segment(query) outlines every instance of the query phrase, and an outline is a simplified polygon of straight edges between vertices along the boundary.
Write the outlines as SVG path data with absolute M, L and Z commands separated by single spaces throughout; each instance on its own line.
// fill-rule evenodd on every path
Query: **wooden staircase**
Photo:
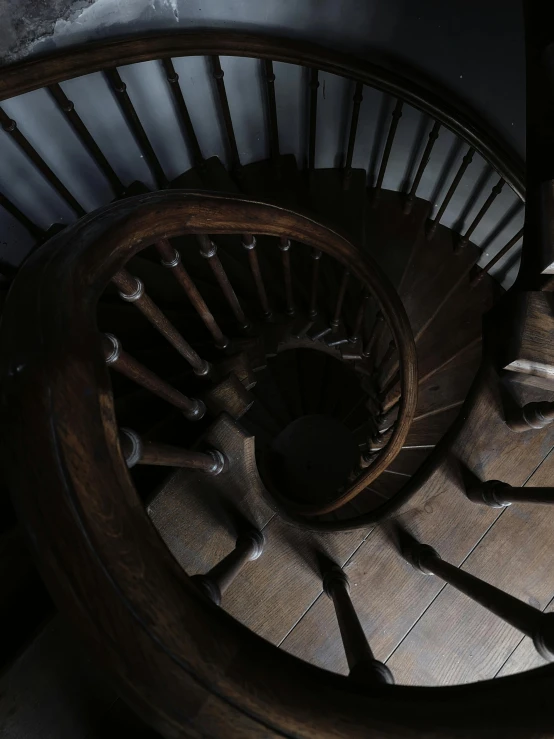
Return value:
M 505 185 L 522 197 L 522 166 L 470 113 L 407 80 L 346 57 L 263 37 L 209 32 L 160 36 L 89 47 L 5 70 L 1 89 L 3 98 L 46 86 L 114 189 L 114 202 L 88 215 L 5 112 L 0 117 L 4 129 L 81 218 L 73 225 L 46 231 L 13 280 L 2 323 L 5 470 L 20 518 L 31 535 L 40 570 L 61 610 L 67 613 L 117 682 L 117 692 L 162 736 L 196 736 L 361 736 L 379 726 L 386 735 L 478 736 L 492 725 L 507 736 L 529 726 L 542 730 L 550 718 L 529 712 L 551 688 L 550 670 L 446 693 L 391 685 L 434 685 L 495 677 L 518 659 L 519 632 L 531 637 L 543 658 L 554 650 L 550 620 L 544 612 L 552 595 L 552 555 L 545 553 L 549 508 L 506 509 L 510 501 L 551 503 L 552 394 L 543 347 L 552 320 L 534 287 L 505 292 L 480 261 L 482 251 L 470 239 Z M 152 193 L 142 182 L 122 183 L 59 84 L 70 77 L 103 69 L 160 190 Z M 115 65 L 160 58 L 195 166 L 169 181 Z M 224 62 L 214 54 L 259 56 L 266 92 L 269 158 L 241 164 L 224 79 Z M 200 149 L 171 57 L 201 54 L 209 56 L 229 154 L 228 166 Z M 355 81 L 344 167 L 316 169 L 318 68 Z M 310 67 L 306 166 L 280 151 L 273 58 Z M 461 608 L 455 587 L 480 606 L 471 628 L 506 621 L 505 651 L 489 650 L 490 669 L 449 668 L 449 628 Z M 396 96 L 375 182 L 353 164 L 362 93 L 371 84 Z M 400 117 L 410 104 L 432 115 L 428 139 L 406 193 L 382 189 Z M 31 565 L 22 565 L 22 574 L 6 592 L 5 628 L 15 634 L 9 660 L 53 607 Z M 501 176 L 461 234 L 440 223 L 476 152 Z M 417 193 L 442 126 L 448 126 L 464 143 L 466 152 L 436 212 Z M 509 543 L 528 549 L 520 592 L 506 575 L 493 584 L 498 570 L 477 557 Z M 7 505 L 3 561 L 27 562 L 20 532 Z M 491 724 L 491 704 L 516 693 L 525 708 Z M 121 720 L 108 711 L 99 736 L 112 721 L 138 732 L 135 719 L 123 707 Z M 2 202 L 35 236 L 41 230 L 5 196 Z M 523 583 L 532 568 L 540 595 L 530 598 Z M 471 640 L 470 626 L 460 626 L 452 650 Z M 71 735 L 87 735 L 93 730 L 86 720 Z M 519 231 L 507 242 L 504 255 L 522 239 Z M 542 533 L 529 543 L 529 526 Z M 10 669 L 21 676 L 21 659 Z M 443 592 L 439 577 L 454 587 Z M 53 643 L 64 642 L 57 626 Z M 430 630 L 439 645 L 427 645 Z

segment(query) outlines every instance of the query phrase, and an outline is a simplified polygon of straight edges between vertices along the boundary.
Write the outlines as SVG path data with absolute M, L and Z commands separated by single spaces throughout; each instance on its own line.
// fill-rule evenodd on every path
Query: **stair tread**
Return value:
M 321 535 L 301 530 L 288 524 L 275 515 L 264 531 L 266 542 L 264 553 L 251 567 L 246 568 L 225 595 L 224 606 L 226 611 L 267 640 L 277 644 L 286 636 L 292 625 L 298 621 L 321 592 L 321 580 L 318 568 L 316 552 L 322 552 L 340 564 L 344 563 L 366 536 L 369 529 Z
M 352 169 L 349 187 L 346 191 L 343 186 L 343 171 L 336 169 L 317 169 L 310 173 L 310 190 L 311 208 L 320 216 L 322 221 L 345 232 L 357 247 L 364 243 L 364 227 L 366 203 L 366 171 L 361 169 Z
M 240 193 L 240 188 L 225 167 L 225 166 L 216 155 L 205 160 L 199 171 L 199 175 L 204 189 L 220 192 L 224 192 L 236 194 Z
M 476 546 L 476 557 L 480 557 L 479 544 L 499 516 L 499 511 L 470 502 L 464 494 L 455 457 L 461 459 L 470 469 L 477 470 L 481 479 L 508 479 L 514 485 L 522 485 L 543 460 L 554 444 L 554 427 L 530 433 L 525 439 L 509 430 L 502 420 L 500 400 L 493 373 L 484 377 L 484 390 L 475 403 L 453 446 L 453 457 L 446 458 L 397 513 L 401 521 L 424 542 L 436 547 L 445 559 L 459 566 Z M 379 659 L 391 654 L 426 610 L 430 615 L 428 623 L 437 623 L 432 616 L 433 602 L 442 587 L 442 582 L 423 577 L 402 559 L 392 543 L 384 525 L 377 528 L 357 551 L 346 567 L 356 598 L 356 610 L 365 631 L 371 635 L 371 646 Z M 280 646 L 298 657 L 324 668 L 346 674 L 347 666 L 332 603 L 328 598 L 320 598 L 295 626 Z M 405 653 L 405 660 L 415 659 L 416 668 L 428 666 L 429 648 L 424 651 Z M 446 663 L 452 666 L 452 650 L 440 649 Z M 483 655 L 491 655 L 490 638 L 482 642 Z M 506 561 L 504 552 L 494 565 L 501 570 Z M 475 652 L 471 651 L 463 665 L 473 663 Z M 463 623 L 463 611 L 458 609 L 456 618 Z M 478 443 L 478 439 L 487 439 L 486 450 Z M 537 484 L 546 484 L 546 480 L 537 478 Z M 494 667 L 490 673 L 480 677 L 493 677 Z M 479 617 L 484 618 L 484 611 L 480 608 Z M 474 674 L 463 679 L 477 679 Z M 519 509 L 513 506 L 516 517 Z
M 378 206 L 374 208 L 373 193 L 367 191 L 367 205 L 365 213 L 365 231 L 363 249 L 382 267 L 395 289 L 400 284 L 406 266 L 418 241 L 418 237 L 422 235 L 429 209 L 429 202 L 415 198 L 410 214 L 404 215 L 405 197 L 396 191 L 382 190 L 379 197 Z
M 204 436 L 204 442 L 224 453 L 230 463 L 229 470 L 216 476 L 208 475 L 191 470 L 180 470 L 174 473 L 164 486 L 156 494 L 148 506 L 148 513 L 170 550 L 189 575 L 205 573 L 216 564 L 234 548 L 241 522 L 244 518 L 260 529 L 272 518 L 273 512 L 264 502 L 264 489 L 255 465 L 254 438 L 228 416 L 223 415 L 217 419 Z
M 438 229 L 432 240 L 428 240 L 423 232 L 419 234 L 412 259 L 400 286 L 399 293 L 409 317 L 414 335 L 421 329 L 444 299 L 461 282 L 467 288 L 464 292 L 465 300 L 471 302 L 474 296 L 479 295 L 469 285 L 469 271 L 480 255 L 479 249 L 470 242 L 460 254 L 454 254 L 452 232 L 446 228 Z M 486 279 L 481 282 L 481 288 L 491 290 L 491 281 Z
M 272 159 L 254 162 L 243 167 L 241 171 L 241 190 L 251 196 L 273 202 L 292 209 L 309 207 L 310 203 L 308 190 L 304 176 L 298 169 L 295 155 L 289 154 L 279 156 L 278 172 Z
M 453 356 L 464 347 L 480 337 L 482 333 L 482 317 L 492 306 L 494 302 L 494 291 L 484 281 L 479 285 L 471 290 L 467 284 L 461 284 L 418 341 L 417 341 L 419 376 L 423 377 L 429 372 Z
M 444 368 L 427 379 L 419 386 L 418 395 L 418 402 L 416 410 L 416 417 L 423 415 L 454 404 L 464 402 L 481 362 L 482 347 L 481 342 L 477 342 L 454 361 L 448 364 Z

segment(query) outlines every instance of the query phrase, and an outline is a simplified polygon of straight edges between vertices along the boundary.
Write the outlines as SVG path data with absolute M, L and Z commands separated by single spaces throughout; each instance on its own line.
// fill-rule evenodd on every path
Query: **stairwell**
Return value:
M 549 426 L 516 433 L 506 424 L 506 386 L 516 406 L 554 400 L 553 391 L 535 384 L 502 382 L 483 340 L 483 317 L 502 301 L 514 278 L 521 210 L 512 187 L 492 188 L 498 180 L 485 156 L 472 173 L 467 147 L 415 111 L 372 89 L 360 101 L 359 85 L 324 72 L 316 79 L 298 75 L 306 108 L 301 151 L 287 151 L 280 126 L 294 110 L 279 104 L 279 79 L 289 80 L 288 63 L 254 66 L 255 59 L 224 59 L 202 67 L 194 55 L 172 61 L 181 78 L 211 90 L 221 148 L 212 147 L 197 120 L 179 130 L 186 118 L 176 96 L 171 135 L 153 131 L 143 95 L 148 85 L 165 83 L 169 102 L 176 89 L 171 69 L 154 61 L 126 66 L 101 85 L 95 75 L 61 84 L 86 122 L 86 131 L 112 162 L 95 122 L 86 116 L 87 94 L 106 111 L 119 100 L 118 120 L 142 152 L 150 168 L 130 177 L 118 166 L 119 203 L 130 197 L 145 198 L 161 183 L 163 187 L 257 199 L 303 213 L 347 238 L 362 255 L 377 264 L 402 302 L 417 349 L 417 403 L 399 453 L 362 492 L 335 509 L 332 501 L 366 475 L 385 451 L 400 422 L 406 388 L 396 374 L 405 366 L 389 318 L 380 326 L 379 309 L 358 277 L 329 256 L 285 235 L 217 234 L 206 240 L 188 234 L 150 245 L 132 259 L 97 301 L 96 328 L 118 339 L 105 352 L 117 425 L 135 434 L 119 440 L 134 486 L 151 520 L 175 559 L 190 577 L 207 577 L 251 526 L 263 533 L 263 550 L 225 585 L 220 607 L 256 634 L 307 663 L 347 676 L 349 670 L 332 601 L 323 590 L 322 562 L 337 564 L 348 577 L 352 601 L 373 653 L 401 685 L 446 686 L 510 674 L 543 663 L 516 629 L 442 581 L 419 573 L 398 553 L 398 526 L 437 548 L 444 559 L 543 611 L 549 611 L 554 591 L 549 543 L 551 507 L 526 505 L 492 508 L 468 500 L 468 470 L 481 481 L 502 480 L 514 487 L 549 487 L 554 433 Z M 67 634 L 62 615 L 56 615 L 4 674 L 2 716 L 8 735 L 51 736 L 104 736 L 106 731 L 145 731 Z M 15 651 L 53 607 L 30 563 L 7 591 L 8 627 L 16 636 Z M 260 83 L 260 127 L 266 130 L 264 155 L 245 161 L 240 138 L 252 137 L 252 127 L 224 103 L 250 72 L 249 84 Z M 326 167 L 326 105 L 336 109 L 343 100 L 340 166 Z M 8 524 L 4 538 L 7 563 L 27 559 L 18 528 Z M 7 252 L 6 285 L 25 251 L 25 240 L 13 239 Z M 41 250 L 72 241 L 58 225 L 38 241 L 59 232 L 58 241 L 34 247 L 29 264 L 41 264 Z M 159 319 L 145 321 L 143 294 L 178 333 L 172 341 Z M 21 208 L 42 229 L 53 212 L 38 194 L 43 213 Z M 82 178 L 99 202 L 80 198 L 89 210 L 114 198 Z M 216 323 L 192 300 L 181 271 L 183 267 Z M 490 266 L 490 243 L 510 248 L 508 258 Z M 1 105 L 13 119 L 26 101 L 16 97 Z M 194 424 L 183 397 L 205 407 Z M 317 506 L 324 512 L 303 516 L 304 505 Z M 48 142 L 25 133 L 39 151 Z M 31 604 L 35 614 L 30 624 L 21 619 Z M 133 465 L 134 453 L 155 462 Z M 383 126 L 374 114 L 380 96 Z M 107 117 L 111 138 L 116 115 Z M 147 382 L 141 366 L 155 373 Z

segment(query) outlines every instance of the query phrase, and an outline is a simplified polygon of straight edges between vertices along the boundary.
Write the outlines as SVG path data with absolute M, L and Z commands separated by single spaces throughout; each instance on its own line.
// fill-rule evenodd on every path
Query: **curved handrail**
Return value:
M 132 38 L 111 39 L 64 50 L 5 67 L 0 75 L 0 101 L 30 91 L 72 78 L 113 67 L 167 57 L 223 55 L 260 58 L 311 67 L 364 83 L 401 99 L 438 121 L 477 150 L 509 185 L 521 200 L 525 200 L 525 187 L 524 164 L 520 156 L 466 104 L 461 103 L 453 94 L 436 83 L 415 75 L 409 76 L 390 70 L 375 62 L 349 56 L 313 43 L 251 32 L 204 29 L 158 33 Z
M 376 685 L 371 692 L 358 689 L 346 678 L 308 664 L 268 643 L 207 600 L 177 563 L 152 525 L 135 491 L 120 452 L 107 368 L 102 361 L 93 308 L 111 273 L 163 231 L 166 236 L 203 228 L 209 216 L 211 233 L 229 229 L 206 207 L 216 201 L 228 220 L 244 201 L 210 196 L 184 196 L 178 193 L 147 195 L 107 207 L 55 237 L 29 259 L 11 291 L 3 321 L 2 414 L 12 485 L 42 572 L 61 608 L 70 616 L 102 664 L 116 680 L 120 692 L 149 724 L 166 736 L 215 735 L 233 738 L 280 737 L 365 738 L 372 732 L 387 739 L 418 736 L 490 736 L 491 727 L 505 736 L 549 733 L 552 716 L 543 707 L 550 704 L 554 667 L 542 667 L 524 676 L 505 677 L 472 685 L 436 688 Z M 317 224 L 282 209 L 256 203 L 261 224 L 263 214 L 297 237 L 313 238 Z M 326 237 L 343 257 L 349 253 L 347 243 L 331 231 Z M 235 221 L 242 227 L 245 213 L 237 212 Z M 195 216 L 186 208 L 192 201 L 198 208 Z M 363 275 L 368 263 L 355 267 Z M 318 238 L 328 231 L 319 226 Z
M 246 230 L 277 237 L 286 234 L 290 238 L 329 254 L 349 269 L 375 298 L 389 326 L 398 351 L 402 392 L 399 414 L 391 437 L 371 466 L 345 491 L 332 500 L 318 505 L 287 503 L 294 513 L 313 516 L 331 511 L 343 505 L 363 490 L 387 468 L 401 450 L 412 424 L 417 404 L 417 361 L 415 345 L 406 313 L 400 300 L 385 276 L 371 258 L 363 255 L 344 237 L 308 217 L 280 207 L 243 198 L 175 190 L 169 193 L 153 193 L 112 204 L 86 217 L 51 242 L 48 249 L 57 249 L 62 270 L 53 278 L 72 284 L 71 275 L 75 278 L 75 288 L 98 295 L 110 279 L 134 253 L 160 239 L 191 233 L 197 234 L 242 233 Z M 55 306 L 43 302 L 41 313 L 43 320 L 48 321 L 48 313 L 66 309 L 64 301 L 57 294 Z M 72 350 L 69 346 L 66 354 L 60 354 L 60 361 L 66 361 Z M 80 314 L 83 325 L 89 319 Z M 102 238 L 98 239 L 98 229 L 102 229 Z M 45 269 L 48 275 L 51 268 L 49 264 Z M 70 253 L 65 247 L 71 243 Z

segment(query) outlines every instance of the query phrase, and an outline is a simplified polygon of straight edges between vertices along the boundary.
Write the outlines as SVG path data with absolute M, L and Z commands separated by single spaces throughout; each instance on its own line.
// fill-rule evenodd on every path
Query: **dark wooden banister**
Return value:
M 290 239 L 324 251 L 346 266 L 376 300 L 392 332 L 397 347 L 401 370 L 402 397 L 398 416 L 392 436 L 370 468 L 334 499 L 317 506 L 290 502 L 277 491 L 273 491 L 293 514 L 313 516 L 336 509 L 358 494 L 385 469 L 401 450 L 414 416 L 417 402 L 417 368 L 415 348 L 407 317 L 399 299 L 376 264 L 361 255 L 345 238 L 308 218 L 279 207 L 238 198 L 175 191 L 167 194 L 155 193 L 141 196 L 110 205 L 65 231 L 64 236 L 54 240 L 54 244 L 71 240 L 72 261 L 64 266 L 66 271 L 75 275 L 76 286 L 85 279 L 85 293 L 102 290 L 106 280 L 117 280 L 118 287 L 128 293 L 134 290 L 143 297 L 143 291 L 136 289 L 138 282 L 127 273 L 123 265 L 135 252 L 152 243 L 186 233 L 195 233 L 202 244 L 211 247 L 210 235 L 225 233 L 246 233 L 245 223 L 249 223 L 249 231 L 279 237 L 284 234 Z M 97 225 L 101 220 L 104 225 L 102 238 L 93 238 Z M 189 361 L 198 355 L 189 356 L 189 347 L 187 343 L 182 353 Z M 79 271 L 85 264 L 86 272 L 80 279 Z M 61 309 L 62 303 L 58 294 L 56 298 Z M 76 247 L 78 243 L 82 244 L 82 252 Z M 48 311 L 48 302 L 43 309 Z
M 347 678 L 305 663 L 256 635 L 205 598 L 173 557 L 146 514 L 122 460 L 117 438 L 118 430 L 94 315 L 94 305 L 113 272 L 123 267 L 132 254 L 158 239 L 160 217 L 168 237 L 179 234 L 188 205 L 195 203 L 198 210 L 189 227 L 199 231 L 210 213 L 210 233 L 244 225 L 235 199 L 163 193 L 146 196 L 103 208 L 103 230 L 91 215 L 45 245 L 28 259 L 10 291 L 2 326 L 2 421 L 12 487 L 18 491 L 17 502 L 43 575 L 58 602 L 130 705 L 157 731 L 166 736 L 221 735 L 234 739 L 255 739 L 260 736 L 334 739 L 338 736 L 357 739 L 375 734 L 390 739 L 410 739 L 415 736 L 489 736 L 491 727 L 503 736 L 547 735 L 551 728 L 550 706 L 553 670 L 548 667 L 517 676 L 454 687 L 430 688 L 377 685 L 370 692 L 361 690 Z M 265 205 L 257 205 L 259 229 L 262 217 L 297 241 L 318 237 L 321 247 L 346 257 L 350 251 L 345 240 L 302 217 Z M 363 262 L 351 268 L 363 284 L 368 262 Z M 32 464 L 29 459 L 29 430 L 33 432 Z
M 138 216 L 143 234 L 133 236 L 124 220 L 114 220 L 115 230 L 108 239 L 129 239 L 115 257 L 101 245 L 99 261 L 82 249 L 70 257 L 57 248 L 70 236 L 75 245 L 93 218 L 87 218 L 47 247 L 25 267 L 25 277 L 10 298 L 2 337 L 10 350 L 4 363 L 6 424 L 17 431 L 9 443 L 18 456 L 14 471 L 21 494 L 20 507 L 33 534 L 33 545 L 40 551 L 43 572 L 62 603 L 117 679 L 122 693 L 154 727 L 169 736 L 226 731 L 227 736 L 362 737 L 375 732 L 390 738 L 461 733 L 474 736 L 493 727 L 506 735 L 531 731 L 540 735 L 550 729 L 550 717 L 540 710 L 551 696 L 552 670 L 539 670 L 523 678 L 502 679 L 459 688 L 438 689 L 379 686 L 372 697 L 353 689 L 345 679 L 310 666 L 274 648 L 202 600 L 167 551 L 148 520 L 115 454 L 114 419 L 106 373 L 95 355 L 97 334 L 92 315 L 96 298 L 111 269 L 120 270 L 129 256 L 156 238 Z M 288 234 L 297 241 L 313 243 L 289 222 L 278 233 L 250 223 L 255 233 Z M 25 465 L 26 432 L 31 426 L 41 464 Z M 183 214 L 167 210 L 166 236 L 178 235 Z M 52 314 L 41 315 L 41 301 L 51 299 Z M 139 653 L 145 668 L 130 670 Z M 208 234 L 223 233 L 210 220 Z M 152 199 L 159 217 L 161 200 Z M 363 284 L 359 269 L 350 267 Z
M 228 56 L 251 57 L 300 65 L 338 75 L 378 89 L 414 107 L 440 123 L 465 141 L 490 163 L 521 200 L 525 199 L 524 165 L 521 159 L 506 142 L 467 105 L 462 103 L 447 89 L 412 70 L 404 69 L 400 72 L 400 63 L 393 70 L 373 61 L 356 58 L 309 42 L 241 31 L 195 29 L 190 31 L 159 33 L 128 39 L 124 38 L 92 43 L 78 48 L 65 50 L 3 68 L 0 80 L 0 101 L 39 88 L 112 67 L 168 57 L 199 56 Z

